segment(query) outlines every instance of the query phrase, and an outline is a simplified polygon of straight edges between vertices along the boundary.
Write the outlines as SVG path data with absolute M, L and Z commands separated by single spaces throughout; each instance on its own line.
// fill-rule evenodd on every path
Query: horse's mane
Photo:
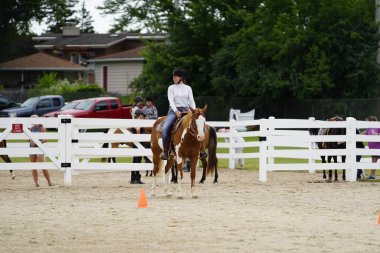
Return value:
M 192 112 L 190 111 L 184 116 L 183 120 L 183 124 L 187 127 L 189 127 L 191 120 L 192 116 Z

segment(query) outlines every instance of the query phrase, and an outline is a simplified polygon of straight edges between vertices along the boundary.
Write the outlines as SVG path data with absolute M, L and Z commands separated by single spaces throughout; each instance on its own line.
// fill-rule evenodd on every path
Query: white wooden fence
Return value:
M 240 121 L 218 121 L 206 122 L 210 125 L 219 128 L 239 128 L 248 126 L 251 131 L 218 133 L 218 147 L 226 153 L 217 153 L 218 159 L 229 159 L 229 169 L 235 166 L 234 160 L 238 158 L 251 159 L 259 159 L 259 180 L 263 182 L 267 181 L 267 173 L 271 171 L 288 170 L 304 170 L 312 173 L 316 170 L 329 169 L 347 169 L 347 181 L 356 181 L 356 169 L 380 169 L 379 164 L 372 164 L 369 159 L 365 159 L 360 162 L 356 162 L 356 156 L 380 155 L 380 150 L 356 149 L 356 142 L 363 141 L 380 141 L 380 136 L 356 135 L 356 129 L 375 128 L 380 128 L 380 122 L 373 122 L 357 121 L 352 118 L 339 122 L 318 121 L 311 118 L 307 120 L 291 119 L 276 119 L 272 117 L 267 119 Z M 7 140 L 7 148 L 0 148 L 0 155 L 7 155 L 11 157 L 27 157 L 31 154 L 45 154 L 47 158 L 45 163 L 14 162 L 8 164 L 0 162 L 0 170 L 25 170 L 40 169 L 59 170 L 64 172 L 64 181 L 65 185 L 71 185 L 73 173 L 89 171 L 113 171 L 152 170 L 152 163 L 142 163 L 138 164 L 129 162 L 105 163 L 98 158 L 145 156 L 151 158 L 151 150 L 143 147 L 140 143 L 150 141 L 150 134 L 131 134 L 127 129 L 134 127 L 152 127 L 154 120 L 106 119 L 92 119 L 70 118 L 70 116 L 61 116 L 57 118 L 0 118 L 0 127 L 4 130 L 0 134 L 0 140 Z M 315 136 L 309 135 L 308 128 L 345 128 L 347 135 L 325 136 Z M 346 149 L 332 150 L 319 150 L 314 148 L 314 142 L 327 142 L 325 141 L 346 142 Z M 324 164 L 317 162 L 321 155 L 346 155 L 346 163 Z M 33 133 L 29 130 L 31 124 L 42 124 L 47 128 L 59 129 L 45 133 Z M 104 143 L 127 143 L 133 142 L 138 148 L 130 148 L 126 146 L 119 148 L 102 148 Z M 243 137 L 246 141 L 242 143 L 235 143 L 234 138 Z M 29 140 L 36 142 L 38 147 L 29 147 Z M 244 153 L 236 153 L 235 148 L 245 148 Z M 117 128 L 122 129 L 123 134 L 113 133 Z M 282 158 L 289 158 L 298 159 L 296 163 L 290 161 Z M 101 129 L 110 129 L 106 132 L 94 132 Z M 45 139 L 49 141 L 42 144 L 39 139 Z M 224 142 L 222 138 L 229 138 L 230 142 Z

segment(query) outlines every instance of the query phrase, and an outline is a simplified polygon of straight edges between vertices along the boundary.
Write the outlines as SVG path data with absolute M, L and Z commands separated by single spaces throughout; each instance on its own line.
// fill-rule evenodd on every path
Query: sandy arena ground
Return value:
M 72 187 L 63 187 L 63 173 L 52 172 L 53 187 L 47 187 L 46 182 L 40 172 L 40 188 L 34 188 L 32 181 L 31 172 L 17 172 L 16 180 L 11 180 L 8 172 L 0 171 L 0 252 L 192 252 L 380 252 L 380 227 L 377 223 L 380 210 L 380 183 L 359 182 L 355 183 L 307 183 L 311 181 L 318 182 L 321 178 L 321 174 L 270 172 L 267 183 L 259 183 L 258 172 L 221 169 L 219 184 L 212 184 L 209 178 L 204 185 L 197 185 L 199 199 L 190 199 L 189 173 L 185 173 L 184 186 L 185 198 L 181 200 L 160 196 L 155 199 L 149 197 L 152 179 L 143 177 L 146 183 L 143 187 L 148 196 L 149 209 L 137 209 L 140 185 L 129 185 L 130 174 L 124 172 L 110 173 L 82 174 L 75 176 Z M 163 185 L 159 180 L 158 194 L 163 195 Z

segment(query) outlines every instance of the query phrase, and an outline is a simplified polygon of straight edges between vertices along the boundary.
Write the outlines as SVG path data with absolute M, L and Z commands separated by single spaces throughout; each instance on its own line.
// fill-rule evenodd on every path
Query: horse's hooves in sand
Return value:
M 216 180 L 213 181 L 214 184 L 219 182 Z

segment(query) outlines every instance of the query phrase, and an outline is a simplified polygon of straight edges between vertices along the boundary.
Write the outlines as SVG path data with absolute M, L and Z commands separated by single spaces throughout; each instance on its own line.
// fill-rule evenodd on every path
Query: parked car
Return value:
M 65 104 L 63 107 L 56 111 L 50 112 L 43 115 L 45 117 L 56 117 L 61 114 L 62 114 L 63 111 L 69 110 L 74 108 L 79 105 L 82 101 L 85 101 L 82 99 L 80 100 L 75 100 Z
M 9 98 L 5 96 L 0 95 L 0 110 L 8 109 L 9 108 L 17 107 L 20 105 L 18 104 L 17 103 L 13 101 Z
M 64 106 L 64 97 L 57 95 L 45 95 L 47 96 L 33 97 L 28 99 L 19 107 L 7 109 L 0 111 L 0 116 L 5 117 L 13 116 L 22 117 L 29 117 L 34 114 L 41 116 L 46 113 L 53 111 L 59 110 L 60 108 Z
M 58 112 L 55 113 L 55 117 L 61 114 L 70 115 L 77 118 L 112 118 L 127 119 L 131 119 L 131 112 L 132 106 L 123 106 L 119 98 L 113 97 L 100 97 L 98 98 L 91 98 L 84 100 L 79 104 L 75 108 Z

